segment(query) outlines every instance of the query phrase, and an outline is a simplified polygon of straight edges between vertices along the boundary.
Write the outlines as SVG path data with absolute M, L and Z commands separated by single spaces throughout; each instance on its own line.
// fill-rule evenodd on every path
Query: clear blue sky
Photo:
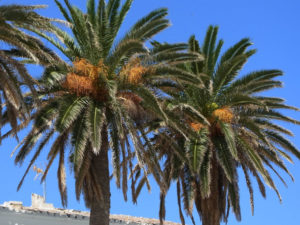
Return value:
M 289 0 L 285 1 L 279 0 L 226 0 L 187 0 L 183 1 L 175 0 L 135 0 L 122 30 L 128 29 L 137 19 L 151 10 L 160 7 L 167 7 L 169 11 L 169 18 L 173 25 L 155 38 L 160 41 L 179 42 L 186 42 L 191 34 L 195 34 L 198 39 L 202 40 L 207 27 L 211 24 L 220 26 L 219 36 L 225 40 L 224 48 L 228 47 L 244 37 L 250 37 L 254 43 L 254 47 L 258 49 L 258 53 L 249 61 L 243 72 L 254 70 L 275 68 L 283 70 L 286 74 L 281 78 L 284 83 L 284 88 L 267 93 L 286 99 L 288 104 L 300 107 L 299 97 L 300 91 L 299 87 L 300 79 L 299 68 L 300 60 L 299 56 L 300 48 L 300 28 L 299 24 L 300 18 L 300 2 L 296 0 Z M 240 176 L 240 187 L 242 214 L 242 222 L 237 222 L 234 216 L 230 216 L 229 225 L 262 225 L 266 224 L 279 225 L 300 225 L 300 163 L 295 160 L 295 164 L 288 167 L 294 175 L 295 179 L 294 183 L 284 176 L 288 182 L 288 189 L 276 180 L 284 202 L 281 205 L 272 190 L 267 187 L 267 199 L 265 200 L 261 197 L 255 183 L 255 215 L 251 216 L 248 193 L 243 176 Z M 20 191 L 16 192 L 17 185 L 22 176 L 29 159 L 24 164 L 21 168 L 14 166 L 13 159 L 8 156 L 17 142 L 10 138 L 0 145 L 0 155 L 1 159 L 0 168 L 0 203 L 11 200 L 22 201 L 29 206 L 31 192 L 42 193 L 42 187 L 38 181 L 34 181 L 35 174 L 31 171 Z M 117 189 L 112 181 L 111 189 L 112 197 L 111 213 L 158 218 L 159 194 L 154 182 L 153 182 L 151 195 L 144 189 L 139 199 L 137 207 L 130 202 L 124 203 L 121 191 Z M 47 180 L 47 201 L 53 203 L 57 207 L 61 207 L 56 178 L 57 161 L 50 171 Z M 2 0 L 1 4 L 17 3 L 28 4 L 48 4 L 50 8 L 40 11 L 43 15 L 62 18 L 53 0 Z M 173 187 L 167 196 L 167 220 L 179 222 L 177 203 L 175 192 Z M 83 201 L 77 202 L 74 195 L 74 183 L 73 176 L 68 169 L 68 187 L 69 203 L 68 208 L 86 210 Z M 297 147 L 300 147 L 300 127 L 288 125 L 296 135 L 293 140 Z M 85 8 L 85 0 L 70 0 L 81 8 Z M 286 112 L 290 116 L 300 119 L 300 113 Z M 39 76 L 40 70 L 36 68 L 30 70 L 34 76 Z M 45 163 L 43 155 L 38 161 L 38 165 Z M 195 217 L 197 224 L 201 224 L 196 213 Z

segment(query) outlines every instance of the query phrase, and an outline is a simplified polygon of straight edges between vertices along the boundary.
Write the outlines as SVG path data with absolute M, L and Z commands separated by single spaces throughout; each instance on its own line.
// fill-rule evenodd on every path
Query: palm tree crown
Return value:
M 83 192 L 87 206 L 92 208 L 91 215 L 91 224 L 108 224 L 109 204 L 109 180 L 107 154 L 109 148 L 112 152 L 113 165 L 117 186 L 121 187 L 121 174 L 123 191 L 125 199 L 127 190 L 127 169 L 133 156 L 137 158 L 140 168 L 144 168 L 144 163 L 147 159 L 143 153 L 144 146 L 140 138 L 141 129 L 139 125 L 147 121 L 152 115 L 165 121 L 166 116 L 158 100 L 162 94 L 162 86 L 172 83 L 173 78 L 179 79 L 185 82 L 195 79 L 191 73 L 179 69 L 173 65 L 182 64 L 183 61 L 192 61 L 199 60 L 199 54 L 182 52 L 187 46 L 183 44 L 168 45 L 164 44 L 152 50 L 145 47 L 143 43 L 162 30 L 169 26 L 166 9 L 159 9 L 152 12 L 140 20 L 118 41 L 116 37 L 127 12 L 132 4 L 132 0 L 128 0 L 121 6 L 121 0 L 111 0 L 107 2 L 100 0 L 97 7 L 94 0 L 88 1 L 86 14 L 65 0 L 66 9 L 59 1 L 55 1 L 65 18 L 71 25 L 73 37 L 60 29 L 53 26 L 51 29 L 59 41 L 36 29 L 30 29 L 49 41 L 60 50 L 73 64 L 62 63 L 47 68 L 41 81 L 42 89 L 39 93 L 43 106 L 33 115 L 34 126 L 27 136 L 20 144 L 20 149 L 15 159 L 16 163 L 22 163 L 30 151 L 37 145 L 35 153 L 19 186 L 21 186 L 25 176 L 46 144 L 52 136 L 56 136 L 48 155 L 49 162 L 43 176 L 44 180 L 54 159 L 59 155 L 58 180 L 63 204 L 66 205 L 66 193 L 64 161 L 67 146 L 71 147 L 69 158 L 74 169 L 76 181 L 76 192 L 77 198 Z M 133 143 L 134 151 L 132 153 L 129 139 Z
M 281 86 L 281 82 L 274 79 L 283 74 L 280 70 L 265 70 L 257 71 L 238 77 L 241 70 L 247 61 L 256 51 L 247 49 L 253 44 L 246 38 L 241 40 L 230 48 L 220 57 L 223 40 L 217 41 L 218 27 L 209 26 L 203 45 L 200 47 L 198 42 L 193 35 L 189 41 L 190 51 L 196 51 L 205 57 L 205 61 L 188 63 L 185 68 L 196 75 L 203 82 L 198 85 L 183 84 L 181 91 L 168 93 L 173 97 L 169 104 L 169 108 L 180 114 L 188 126 L 198 134 L 197 138 L 186 139 L 174 129 L 166 127 L 152 139 L 164 162 L 164 179 L 170 184 L 172 179 L 177 180 L 178 202 L 180 206 L 181 196 L 186 211 L 192 218 L 192 208 L 194 202 L 204 225 L 219 225 L 222 219 L 226 222 L 231 207 L 238 220 L 241 220 L 239 200 L 238 168 L 242 169 L 249 189 L 251 206 L 253 212 L 253 191 L 250 173 L 255 178 L 259 186 L 261 194 L 265 197 L 265 187 L 263 181 L 275 191 L 281 201 L 279 193 L 270 175 L 268 168 L 272 171 L 284 182 L 274 166 L 275 165 L 290 175 L 282 159 L 292 162 L 291 155 L 300 158 L 300 152 L 284 135 L 292 136 L 292 132 L 287 129 L 276 124 L 276 120 L 299 124 L 299 121 L 290 118 L 281 113 L 280 109 L 299 110 L 294 107 L 285 105 L 284 100 L 280 98 L 262 96 L 261 92 Z M 164 204 L 161 204 L 160 216 L 164 216 Z M 164 202 L 165 193 L 163 191 L 160 198 Z M 184 220 L 180 209 L 181 218 L 184 224 Z

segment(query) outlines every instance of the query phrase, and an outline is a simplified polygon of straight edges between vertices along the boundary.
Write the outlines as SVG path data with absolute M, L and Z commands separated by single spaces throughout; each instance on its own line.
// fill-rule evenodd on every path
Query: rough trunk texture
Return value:
M 211 192 L 210 196 L 205 198 L 201 196 L 200 187 L 199 183 L 198 185 L 197 183 L 196 199 L 195 203 L 198 213 L 200 216 L 202 221 L 202 225 L 220 225 L 221 220 L 222 216 L 222 204 L 220 201 L 220 195 L 222 195 L 222 193 L 220 193 L 219 185 L 219 178 L 220 180 L 219 172 L 219 168 L 214 154 L 213 157 L 211 161 L 212 165 L 211 166 Z
M 93 199 L 91 203 L 90 225 L 109 225 L 110 205 L 110 186 L 109 173 L 108 150 L 108 138 L 106 129 L 103 129 L 102 136 L 102 143 L 101 150 L 99 154 L 93 156 L 92 165 L 91 165 L 94 177 L 98 187 L 100 187 L 101 193 L 101 200 L 95 197 Z

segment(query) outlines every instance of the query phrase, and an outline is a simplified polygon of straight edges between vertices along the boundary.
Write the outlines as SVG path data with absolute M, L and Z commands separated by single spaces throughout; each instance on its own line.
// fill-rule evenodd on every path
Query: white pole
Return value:
M 46 203 L 46 178 L 43 182 L 43 196 Z

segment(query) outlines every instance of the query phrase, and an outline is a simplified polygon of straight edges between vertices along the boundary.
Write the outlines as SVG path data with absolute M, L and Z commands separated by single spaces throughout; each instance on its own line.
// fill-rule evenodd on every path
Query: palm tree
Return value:
M 34 155 L 18 187 L 19 189 L 27 173 L 51 137 L 55 137 L 48 155 L 49 162 L 46 168 L 42 180 L 44 180 L 55 158 L 59 155 L 58 179 L 62 202 L 65 206 L 67 201 L 64 164 L 67 146 L 71 148 L 69 158 L 75 174 L 77 199 L 83 193 L 87 207 L 91 207 L 90 225 L 109 225 L 110 195 L 108 157 L 108 151 L 111 150 L 114 170 L 117 186 L 122 186 L 125 199 L 127 190 L 127 169 L 132 165 L 131 161 L 132 157 L 136 156 L 140 168 L 144 169 L 144 163 L 148 160 L 143 153 L 144 145 L 140 137 L 142 131 L 141 124 L 155 117 L 163 120 L 167 119 L 159 100 L 163 94 L 163 87 L 172 86 L 175 78 L 186 82 L 196 80 L 193 75 L 174 66 L 188 60 L 196 61 L 200 58 L 198 54 L 182 52 L 186 45 L 179 44 L 170 45 L 164 44 L 149 51 L 144 45 L 145 41 L 169 26 L 166 9 L 159 9 L 152 12 L 137 22 L 125 35 L 122 39 L 116 41 L 117 34 L 127 12 L 132 4 L 132 0 L 128 0 L 121 6 L 121 0 L 111 0 L 107 2 L 99 0 L 97 8 L 94 0 L 89 0 L 87 4 L 87 13 L 85 14 L 79 9 L 70 5 L 69 0 L 64 0 L 66 9 L 59 1 L 55 1 L 65 18 L 70 23 L 74 38 L 64 31 L 55 27 L 51 27 L 57 39 L 51 37 L 45 33 L 35 29 L 30 29 L 49 41 L 57 48 L 71 61 L 72 65 L 62 63 L 47 68 L 41 80 L 41 90 L 38 94 L 43 105 L 32 115 L 33 121 L 33 127 L 26 137 L 20 143 L 20 149 L 14 162 L 21 164 L 32 149 L 36 147 Z M 143 177 L 147 180 L 146 168 Z M 172 124 L 172 118 L 166 122 Z M 134 151 L 130 150 L 133 142 Z
M 282 70 L 265 70 L 255 71 L 242 76 L 240 72 L 249 58 L 255 53 L 254 49 L 248 50 L 252 44 L 248 38 L 242 39 L 230 48 L 220 57 L 223 41 L 217 41 L 218 27 L 209 26 L 202 48 L 193 35 L 189 41 L 190 50 L 202 54 L 206 59 L 201 62 L 186 63 L 186 69 L 194 74 L 203 82 L 197 85 L 183 84 L 181 90 L 169 92 L 172 97 L 166 106 L 183 119 L 188 126 L 197 133 L 199 137 L 188 139 L 182 136 L 176 129 L 165 126 L 159 128 L 159 132 L 152 138 L 152 142 L 159 153 L 156 157 L 163 159 L 163 178 L 170 187 L 171 180 L 175 180 L 177 184 L 177 193 L 180 216 L 183 224 L 185 223 L 181 208 L 181 199 L 187 212 L 193 219 L 192 212 L 194 203 L 203 225 L 219 225 L 223 219 L 226 223 L 230 209 L 232 209 L 237 219 L 241 219 L 239 199 L 238 168 L 242 169 L 249 190 L 252 213 L 254 209 L 253 190 L 250 174 L 256 179 L 262 196 L 266 197 L 265 184 L 271 187 L 277 194 L 281 202 L 280 195 L 270 174 L 270 170 L 285 184 L 285 182 L 278 172 L 274 165 L 283 170 L 293 179 L 285 164 L 283 158 L 292 163 L 291 155 L 300 158 L 300 151 L 285 137 L 293 135 L 291 131 L 276 124 L 277 120 L 300 125 L 300 122 L 284 115 L 280 110 L 284 109 L 299 110 L 294 107 L 286 105 L 283 99 L 275 97 L 266 97 L 260 93 L 273 88 L 281 87 L 282 83 L 274 79 L 282 75 Z M 160 218 L 165 216 L 164 199 L 166 194 L 163 189 L 161 193 Z
M 22 96 L 21 86 L 25 86 L 33 93 L 35 93 L 35 86 L 37 82 L 28 72 L 23 62 L 17 59 L 25 59 L 33 63 L 47 65 L 54 61 L 59 61 L 58 57 L 41 43 L 38 39 L 26 33 L 18 28 L 29 28 L 49 30 L 49 26 L 54 20 L 43 17 L 37 14 L 34 10 L 46 7 L 42 5 L 31 6 L 15 5 L 0 5 L 0 40 L 4 45 L 0 51 L 0 72 L 1 76 L 0 83 L 0 104 L 1 126 L 9 122 L 16 136 L 18 119 L 24 119 L 29 113 L 29 112 Z M 4 99 L 5 103 L 1 103 Z M 4 109 L 3 115 L 1 114 Z

